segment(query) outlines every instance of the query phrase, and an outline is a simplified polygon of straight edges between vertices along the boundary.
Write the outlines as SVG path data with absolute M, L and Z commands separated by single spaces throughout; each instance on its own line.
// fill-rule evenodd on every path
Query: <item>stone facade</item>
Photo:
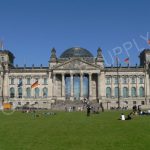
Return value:
M 102 55 L 102 50 L 99 48 L 97 51 L 97 57 L 93 57 L 91 53 L 87 50 L 82 48 L 73 48 L 66 50 L 58 59 L 56 55 L 56 51 L 54 48 L 51 50 L 51 54 L 48 67 L 42 67 L 44 66 L 36 67 L 35 66 L 29 67 L 26 66 L 22 67 L 14 66 L 14 55 L 10 51 L 6 50 L 0 51 L 0 57 L 1 61 L 0 66 L 0 94 L 1 102 L 8 102 L 13 103 L 14 107 L 26 105 L 37 107 L 51 108 L 52 104 L 58 101 L 76 101 L 83 102 L 86 98 L 92 103 L 101 103 L 104 107 L 108 109 L 116 107 L 125 107 L 131 108 L 135 105 L 142 105 L 143 108 L 149 108 L 150 104 L 150 71 L 149 66 L 150 50 L 145 50 L 141 52 L 140 57 L 140 66 L 136 66 L 132 67 L 129 66 L 125 67 L 108 67 L 104 65 L 104 61 Z M 37 80 L 37 84 L 33 88 L 33 85 Z

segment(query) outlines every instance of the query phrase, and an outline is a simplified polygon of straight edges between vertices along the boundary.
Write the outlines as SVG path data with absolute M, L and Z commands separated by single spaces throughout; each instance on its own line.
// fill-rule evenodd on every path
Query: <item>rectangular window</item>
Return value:
M 143 101 L 141 101 L 141 105 L 144 105 L 146 103 Z
M 127 84 L 127 78 L 125 76 L 123 79 L 123 84 Z
M 22 78 L 19 78 L 18 83 L 18 84 L 22 82 Z
M 10 80 L 10 84 L 13 85 L 14 85 L 14 78 L 11 78 Z
M 106 77 L 106 83 L 107 85 L 111 84 L 111 78 L 110 77 Z
M 136 105 L 136 101 L 133 101 L 133 105 Z
M 27 85 L 31 85 L 30 84 L 31 79 L 29 78 L 27 78 Z
M 47 78 L 44 78 L 44 85 L 47 85 Z
M 136 82 L 135 77 L 132 77 L 132 84 L 135 84 Z
M 1 58 L 2 63 L 3 61 L 4 63 L 4 59 L 5 60 L 3 56 Z
M 143 77 L 140 77 L 140 84 L 143 84 L 144 82 L 144 81 Z

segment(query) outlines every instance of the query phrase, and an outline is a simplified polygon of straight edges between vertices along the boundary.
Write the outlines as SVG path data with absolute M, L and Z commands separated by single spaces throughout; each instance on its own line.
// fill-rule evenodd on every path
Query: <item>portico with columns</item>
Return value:
M 64 72 L 60 73 L 59 71 L 54 71 L 52 76 L 53 84 L 53 98 L 55 98 L 58 100 L 84 100 L 85 98 L 89 100 L 97 100 L 99 99 L 101 94 L 100 93 L 100 73 L 96 72 L 91 73 L 85 72 L 87 71 L 80 73 L 82 72 L 78 72 L 72 73 Z M 75 85 L 77 81 L 78 82 L 77 85 L 78 83 L 77 90 L 75 86 Z M 86 78 L 86 82 L 82 81 L 85 79 L 83 78 Z M 78 79 L 76 82 L 75 78 L 78 77 Z M 68 82 L 66 78 L 68 78 L 69 82 Z

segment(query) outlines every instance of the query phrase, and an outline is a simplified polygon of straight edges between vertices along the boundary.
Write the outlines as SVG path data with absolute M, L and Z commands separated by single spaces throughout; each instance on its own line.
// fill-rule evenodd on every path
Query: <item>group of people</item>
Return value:
M 133 106 L 133 110 L 134 114 L 143 115 L 150 115 L 150 110 L 148 110 L 142 111 L 141 106 L 142 105 L 138 105 L 138 108 L 135 104 L 135 106 Z
M 131 114 L 131 113 L 127 115 L 127 117 L 122 113 L 120 118 L 118 119 L 121 120 L 131 120 L 132 119 Z
M 127 116 L 127 117 L 122 113 L 119 119 L 120 120 L 131 120 L 132 119 L 134 115 L 150 115 L 150 110 L 144 111 L 142 111 L 141 106 L 141 105 L 136 106 L 135 104 L 132 108 L 133 111 L 128 115 Z
M 140 112 L 141 108 L 140 110 L 140 106 L 138 106 L 138 109 L 136 105 L 134 105 L 132 109 L 133 109 L 133 112 L 132 112 L 126 116 L 122 113 L 119 119 L 120 120 L 131 120 L 133 118 L 130 116 L 137 114 L 137 112 Z
M 87 116 L 90 116 L 91 111 L 93 114 L 99 114 L 99 113 L 100 108 L 102 112 L 104 112 L 104 108 L 102 104 L 101 103 L 99 107 L 94 107 L 89 104 L 86 105 L 87 111 Z

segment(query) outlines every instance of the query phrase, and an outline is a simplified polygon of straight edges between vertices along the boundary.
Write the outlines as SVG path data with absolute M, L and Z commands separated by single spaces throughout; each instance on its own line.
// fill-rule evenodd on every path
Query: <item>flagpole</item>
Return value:
M 3 42 L 4 41 L 0 40 L 0 49 L 3 50 L 4 50 L 4 47 Z
M 118 58 L 118 56 L 116 60 L 117 62 L 117 76 L 118 88 L 118 108 L 120 108 L 120 95 L 119 82 L 119 69 Z

